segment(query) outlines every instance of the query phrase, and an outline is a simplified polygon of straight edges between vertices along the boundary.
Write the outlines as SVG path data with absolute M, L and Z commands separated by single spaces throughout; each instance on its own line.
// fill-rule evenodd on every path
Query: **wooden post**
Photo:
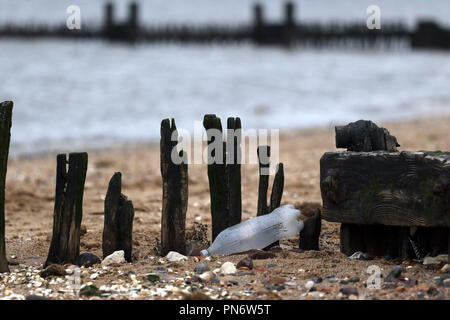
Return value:
M 174 119 L 166 119 L 161 122 L 160 160 L 163 185 L 162 216 L 161 221 L 161 251 L 162 255 L 166 255 L 170 251 L 176 251 L 184 255 L 186 250 L 185 232 L 186 214 L 188 202 L 188 174 L 187 155 L 182 150 L 179 154 L 180 163 L 174 163 L 174 159 L 172 159 L 172 153 L 178 142 L 178 137 L 176 134 L 176 127 Z M 176 135 L 176 140 L 172 142 L 172 135 Z
M 285 5 L 285 26 L 287 27 L 291 27 L 295 25 L 295 19 L 294 15 L 295 11 L 295 7 L 293 3 L 291 2 L 287 2 Z
M 264 24 L 263 8 L 260 3 L 253 6 L 254 24 L 254 26 L 257 28 L 262 27 Z
M 121 193 L 121 172 L 116 172 L 110 180 L 104 203 L 104 223 L 102 247 L 103 253 L 103 258 L 111 254 L 116 251 L 121 250 L 125 251 L 125 258 L 128 262 L 132 262 L 132 234 L 134 214 L 134 209 L 132 201 L 128 200 L 126 196 Z
M 226 174 L 226 163 L 217 163 L 217 161 L 212 161 L 216 156 L 216 151 L 220 151 L 219 148 L 222 148 L 222 152 L 225 153 L 225 149 L 222 141 L 214 141 L 219 138 L 212 135 L 210 129 L 215 129 L 222 132 L 222 127 L 220 119 L 213 114 L 204 116 L 203 124 L 207 133 L 208 145 L 208 174 L 210 194 L 212 225 L 212 242 L 219 233 L 228 227 L 229 223 L 228 219 L 229 217 L 227 208 L 228 198 L 228 192 Z M 223 139 L 221 135 L 219 139 Z M 222 158 L 225 158 L 225 154 Z
M 269 212 L 271 212 L 280 206 L 284 187 L 284 172 L 283 163 L 279 163 L 277 166 L 277 171 L 274 178 L 271 196 L 270 201 L 270 208 Z
M 284 187 L 284 174 L 283 163 L 279 163 L 277 166 L 277 171 L 274 178 L 271 195 L 270 200 L 270 206 L 268 212 L 269 213 L 271 212 L 280 206 Z M 264 247 L 265 250 L 269 249 L 274 246 L 279 246 L 279 241 L 276 241 L 265 248 Z
M 303 250 L 314 250 L 319 251 L 319 238 L 321 230 L 321 212 L 318 208 L 314 216 L 304 221 L 304 229 L 300 232 L 299 243 L 299 248 Z
M 59 154 L 57 157 L 57 169 L 54 214 L 53 233 L 48 256 L 44 266 L 45 267 L 53 263 L 69 263 L 76 264 L 79 256 L 80 236 L 80 231 L 82 216 L 82 210 L 84 187 L 88 161 L 88 153 L 70 153 L 69 158 L 68 171 L 66 171 L 66 154 Z
M 12 117 L 13 101 L 5 101 L 0 104 L 0 273 L 9 272 L 8 263 L 6 256 L 5 231 L 5 192 L 7 168 L 10 140 L 10 132 L 12 124 Z
M 269 213 L 269 209 L 267 205 L 267 194 L 269 178 L 270 154 L 270 146 L 258 146 L 257 152 L 259 163 L 259 180 L 258 195 L 257 216 L 265 215 L 265 214 Z
M 241 161 L 242 157 L 241 152 L 241 122 L 240 118 L 228 118 L 227 123 L 227 143 L 226 168 L 228 195 L 227 203 L 229 219 L 228 220 L 228 227 L 237 224 L 241 222 L 242 212 L 241 183 Z M 228 150 L 232 150 L 233 154 L 232 156 L 228 154 Z
M 104 29 L 107 32 L 109 32 L 114 25 L 114 7 L 112 3 L 107 3 L 105 6 Z

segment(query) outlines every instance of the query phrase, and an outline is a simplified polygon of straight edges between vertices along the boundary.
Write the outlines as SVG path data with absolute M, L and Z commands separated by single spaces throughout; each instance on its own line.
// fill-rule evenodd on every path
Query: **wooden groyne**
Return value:
M 433 21 L 419 21 L 413 31 L 400 23 L 383 23 L 381 29 L 368 29 L 365 22 L 353 23 L 309 24 L 294 20 L 296 7 L 293 3 L 287 2 L 284 7 L 284 17 L 281 22 L 270 23 L 265 19 L 263 6 L 259 4 L 253 6 L 253 20 L 247 24 L 233 26 L 227 25 L 206 25 L 202 26 L 182 25 L 169 25 L 147 26 L 141 24 L 139 20 L 139 6 L 134 2 L 129 5 L 127 20 L 123 21 L 116 21 L 114 6 L 110 3 L 105 5 L 102 26 L 96 27 L 85 25 L 80 29 L 71 30 L 64 26 L 55 26 L 51 27 L 43 25 L 26 26 L 8 25 L 0 27 L 0 38 L 50 38 L 91 39 L 117 41 L 129 43 L 193 43 L 200 44 L 223 43 L 253 43 L 259 45 L 294 47 L 340 47 L 360 49 L 373 48 L 386 48 L 409 47 L 413 49 L 450 49 L 450 30 L 442 27 Z

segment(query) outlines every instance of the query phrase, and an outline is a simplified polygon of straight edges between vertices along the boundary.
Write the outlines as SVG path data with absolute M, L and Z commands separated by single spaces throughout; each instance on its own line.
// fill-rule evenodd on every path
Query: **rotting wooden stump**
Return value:
M 12 121 L 13 101 L 5 101 L 0 104 L 0 273 L 9 272 L 8 262 L 6 256 L 5 231 L 5 193 L 6 181 L 7 167 L 9 151 Z
M 231 117 L 227 119 L 227 141 L 225 151 L 226 149 L 226 174 L 227 178 L 226 183 L 228 191 L 228 197 L 227 201 L 228 205 L 228 226 L 232 226 L 241 222 L 242 214 L 241 177 L 241 162 L 242 158 L 241 149 L 241 122 L 240 118 L 233 118 Z
M 321 231 L 321 212 L 319 208 L 318 208 L 313 216 L 309 218 L 304 221 L 304 227 L 300 233 L 299 242 L 299 248 L 303 250 L 314 250 L 319 251 L 319 239 Z
M 186 251 L 185 229 L 187 207 L 188 205 L 188 174 L 187 155 L 183 150 L 178 153 L 180 163 L 176 163 L 172 157 L 172 152 L 178 143 L 178 135 L 176 140 L 172 142 L 172 135 L 176 134 L 176 127 L 174 119 L 166 119 L 161 122 L 160 161 L 162 180 L 163 197 L 162 202 L 161 233 L 161 254 L 165 255 L 170 251 L 176 251 L 184 255 Z
M 240 146 L 241 140 L 241 122 L 239 118 L 227 118 L 227 142 L 223 142 L 222 127 L 220 118 L 212 114 L 204 116 L 203 124 L 207 134 L 208 144 L 208 175 L 211 204 L 212 230 L 212 240 L 214 240 L 221 231 L 231 226 L 241 222 L 242 210 L 241 187 L 241 150 Z
M 269 181 L 270 155 L 270 146 L 262 146 L 258 146 L 257 153 L 259 164 L 259 180 L 258 193 L 257 216 L 268 214 L 280 206 L 284 187 L 284 170 L 283 163 L 277 164 L 275 177 L 274 178 L 270 200 L 270 206 L 267 206 L 267 197 Z M 274 246 L 279 246 L 279 240 L 274 242 L 263 249 L 267 250 Z
M 131 200 L 122 194 L 122 176 L 120 172 L 116 172 L 110 180 L 104 203 L 104 223 L 102 247 L 104 258 L 116 251 L 121 250 L 125 251 L 125 261 L 132 262 L 132 236 L 134 213 L 134 208 Z
M 434 254 L 448 252 L 448 236 L 450 224 L 450 152 L 388 152 L 384 151 L 364 152 L 329 152 L 324 154 L 320 161 L 320 176 L 324 219 L 334 222 L 341 222 L 341 251 L 349 255 L 356 251 L 366 251 L 374 255 L 389 255 L 405 259 L 423 256 L 430 253 Z
M 270 154 L 270 146 L 258 146 L 257 150 L 257 154 L 259 163 L 259 176 L 258 195 L 257 212 L 257 216 L 265 215 L 265 214 L 269 213 L 269 208 L 267 204 L 267 197 L 269 181 Z
M 66 263 L 76 264 L 79 256 L 80 240 L 80 230 L 82 218 L 82 211 L 84 187 L 88 161 L 88 153 L 70 153 L 68 163 L 68 171 L 66 165 L 66 154 L 61 154 L 57 155 L 57 167 L 55 199 L 53 229 L 53 233 L 48 256 L 43 268 L 53 263 L 61 264 Z

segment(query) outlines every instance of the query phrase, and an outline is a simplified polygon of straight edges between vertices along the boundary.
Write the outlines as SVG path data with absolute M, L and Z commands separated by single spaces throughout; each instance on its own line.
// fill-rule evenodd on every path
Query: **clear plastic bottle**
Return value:
M 201 251 L 201 255 L 205 256 L 215 254 L 229 254 L 247 251 L 253 249 L 260 249 L 264 248 L 270 244 L 283 238 L 289 238 L 295 236 L 303 229 L 304 225 L 302 219 L 303 217 L 300 210 L 295 209 L 293 205 L 285 205 L 276 209 L 268 214 L 252 218 L 224 230 L 219 234 L 209 248 Z

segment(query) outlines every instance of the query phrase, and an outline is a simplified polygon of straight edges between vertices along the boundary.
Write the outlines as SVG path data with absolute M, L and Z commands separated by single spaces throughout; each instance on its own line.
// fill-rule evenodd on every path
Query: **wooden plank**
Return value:
M 170 251 L 176 251 L 184 255 L 186 250 L 185 235 L 186 216 L 188 201 L 188 170 L 186 152 L 180 151 L 179 156 L 184 160 L 179 164 L 175 164 L 172 160 L 172 151 L 178 143 L 178 135 L 176 140 L 172 142 L 172 135 L 176 130 L 175 120 L 164 119 L 161 123 L 160 157 L 161 173 L 163 182 L 162 186 L 163 190 L 161 228 L 161 252 L 164 256 Z
M 103 258 L 119 250 L 124 250 L 125 254 L 125 258 L 128 262 L 132 262 L 132 234 L 134 214 L 134 210 L 132 202 L 128 200 L 126 196 L 121 193 L 122 189 L 121 176 L 121 172 L 116 172 L 111 179 L 108 188 L 105 199 L 105 214 L 102 246 L 103 254 Z
M 6 256 L 5 229 L 5 193 L 6 181 L 7 167 L 9 151 L 12 121 L 13 101 L 5 101 L 0 104 L 0 273 L 9 272 L 8 262 Z
M 321 191 L 323 202 L 323 219 L 333 222 L 360 224 L 380 224 L 396 226 L 450 227 L 450 153 L 440 152 L 379 152 L 329 152 L 324 154 L 320 161 L 320 171 Z
M 53 234 L 48 256 L 44 266 L 45 267 L 53 263 L 67 263 L 76 264 L 79 256 L 80 236 L 80 232 L 82 217 L 82 212 L 84 188 L 88 161 L 88 153 L 70 153 L 67 174 L 66 171 L 66 159 L 65 155 L 57 155 L 57 171 L 55 199 Z

